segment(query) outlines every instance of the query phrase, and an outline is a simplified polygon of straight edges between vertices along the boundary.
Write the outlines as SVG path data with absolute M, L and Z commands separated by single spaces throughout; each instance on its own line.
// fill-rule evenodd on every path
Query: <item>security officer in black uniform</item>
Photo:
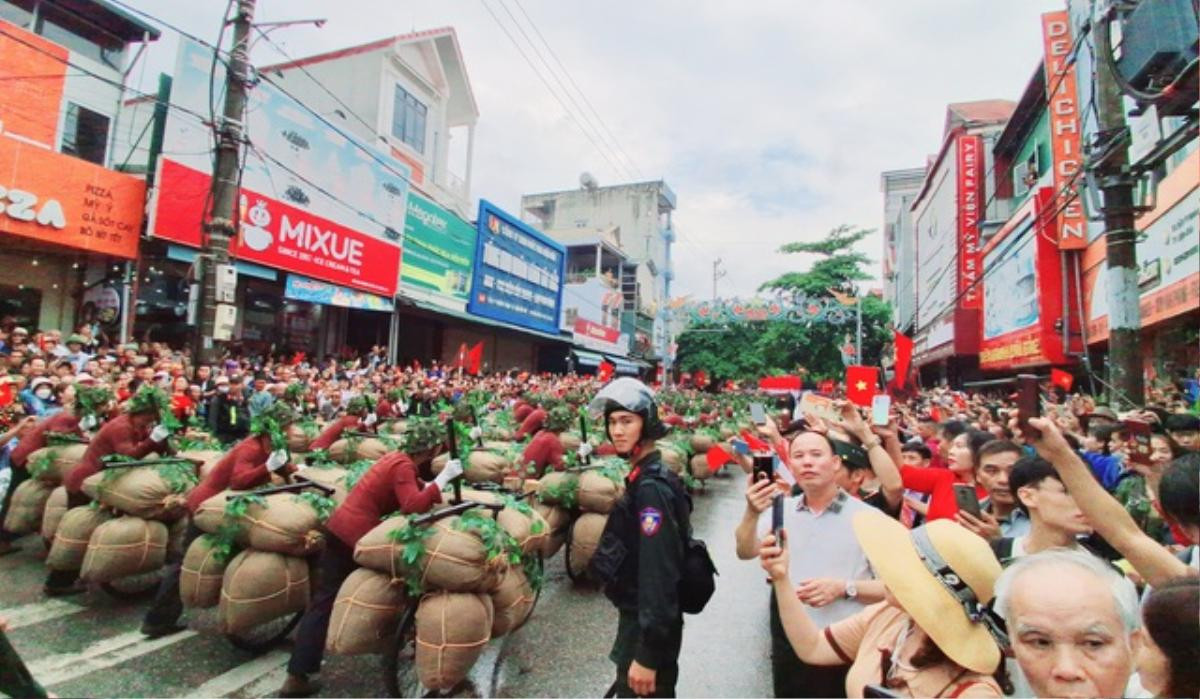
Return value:
M 626 480 L 626 492 L 611 514 L 590 566 L 590 573 L 605 586 L 605 593 L 619 611 L 618 630 L 609 657 L 617 665 L 617 678 L 607 696 L 632 697 L 674 697 L 683 624 L 678 591 L 684 552 L 684 534 L 690 535 L 691 502 L 678 477 L 663 465 L 654 442 L 667 432 L 659 418 L 653 391 L 633 378 L 619 378 L 602 389 L 590 404 L 593 413 L 603 413 L 607 434 L 621 457 L 629 459 L 632 469 Z

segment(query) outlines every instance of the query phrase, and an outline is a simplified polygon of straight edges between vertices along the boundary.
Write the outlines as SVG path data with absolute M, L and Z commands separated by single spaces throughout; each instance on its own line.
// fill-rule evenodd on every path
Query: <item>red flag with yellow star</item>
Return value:
M 865 407 L 871 406 L 873 396 L 877 394 L 878 378 L 878 367 L 852 365 L 847 367 L 845 383 L 847 398 L 855 404 Z

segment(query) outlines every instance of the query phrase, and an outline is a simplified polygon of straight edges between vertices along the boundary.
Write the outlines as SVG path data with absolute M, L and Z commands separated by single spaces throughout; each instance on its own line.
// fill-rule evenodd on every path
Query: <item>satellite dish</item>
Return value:
M 595 177 L 590 172 L 583 172 L 580 176 L 580 183 L 583 188 L 590 191 L 594 190 L 598 187 L 598 183 Z

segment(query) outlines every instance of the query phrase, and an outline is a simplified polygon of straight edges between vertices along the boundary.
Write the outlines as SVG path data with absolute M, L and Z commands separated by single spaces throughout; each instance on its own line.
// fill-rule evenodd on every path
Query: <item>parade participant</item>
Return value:
M 450 459 L 430 485 L 423 485 L 418 474 L 439 452 L 445 437 L 445 429 L 434 419 L 413 418 L 408 424 L 402 451 L 390 453 L 374 463 L 332 515 L 325 527 L 328 533 L 326 544 L 317 564 L 317 585 L 297 629 L 295 646 L 288 667 L 288 676 L 277 694 L 282 697 L 308 697 L 319 691 L 319 683 L 311 678 L 321 667 L 332 609 L 341 585 L 357 566 L 353 558 L 354 549 L 359 540 L 384 518 L 393 513 L 414 514 L 429 512 L 441 499 L 443 490 L 463 472 L 459 459 Z
M 1012 643 L 1012 651 L 1021 670 L 1021 681 L 1028 683 L 1034 697 L 1125 697 L 1142 640 L 1137 595 L 1132 583 L 1101 559 L 1081 550 L 1051 549 L 1017 559 L 1002 574 L 996 584 L 996 609 L 1006 622 Z
M 848 495 L 838 484 L 839 474 L 846 470 L 827 434 L 806 430 L 793 437 L 788 447 L 787 466 L 801 492 L 783 500 L 783 526 L 791 532 L 791 574 L 800 584 L 788 593 L 810 605 L 815 623 L 825 627 L 860 612 L 865 606 L 883 599 L 883 585 L 872 578 L 866 555 L 855 538 L 852 522 L 854 514 L 874 508 Z M 844 697 L 846 678 L 845 668 L 808 663 L 791 648 L 782 625 L 776 590 L 771 591 L 770 619 L 774 695 L 781 697 Z M 754 481 L 752 473 L 746 493 L 747 509 L 735 533 L 737 557 L 745 561 L 760 554 L 760 537 L 771 529 L 771 508 L 782 481 Z
M 164 574 L 154 601 L 144 617 L 140 632 L 152 639 L 172 634 L 187 628 L 177 623 L 183 609 L 179 591 L 182 562 L 188 548 L 203 532 L 190 520 L 205 501 L 225 490 L 250 490 L 270 483 L 272 473 L 290 473 L 289 455 L 283 446 L 287 429 L 298 417 L 290 406 L 280 403 L 271 406 L 252 423 L 251 434 L 235 446 L 221 458 L 202 482 L 189 493 L 186 504 L 189 520 L 182 544 L 178 550 L 169 550 L 164 565 Z
M 630 697 L 637 696 L 674 697 L 683 624 L 678 591 L 684 552 L 684 536 L 690 536 L 691 502 L 677 477 L 666 469 L 653 442 L 666 435 L 666 427 L 660 422 L 656 398 L 650 389 L 633 378 L 620 378 L 606 385 L 589 404 L 593 412 L 603 416 L 607 436 L 621 457 L 629 460 L 632 469 L 626 480 L 626 491 L 610 515 L 596 553 L 591 562 L 591 570 L 605 582 L 605 594 L 619 611 L 616 636 L 609 657 L 616 665 L 616 678 L 608 696 Z
M 165 424 L 156 424 L 169 410 L 169 399 L 160 389 L 145 385 L 126 404 L 123 414 L 103 425 L 91 440 L 79 463 L 65 475 L 63 484 L 68 495 L 68 508 L 86 504 L 89 500 L 82 490 L 84 480 L 100 471 L 105 457 L 120 456 L 139 459 L 156 450 L 166 450 L 170 430 Z M 78 584 L 78 570 L 55 571 L 49 573 L 44 588 L 45 595 L 54 597 L 84 592 L 84 587 Z
M 870 508 L 853 516 L 854 535 L 886 589 L 886 599 L 822 629 L 794 593 L 789 573 L 788 528 L 782 530 L 782 542 L 770 533 L 762 540 L 760 558 L 776 592 L 783 627 L 794 652 L 807 663 L 828 666 L 849 665 L 844 688 L 848 697 L 862 697 L 872 684 L 906 697 L 1001 697 L 1006 680 L 1002 673 L 1001 630 L 986 606 L 1001 568 L 983 540 L 951 521 L 939 520 L 910 531 L 902 524 Z
M 533 435 L 543 428 L 548 414 L 546 410 L 540 406 L 531 410 L 524 419 L 522 419 L 520 425 L 513 435 L 514 441 L 519 441 L 524 439 Z
M 345 431 L 360 431 L 373 430 L 376 420 L 375 414 L 371 410 L 372 404 L 369 398 L 365 396 L 356 396 L 348 401 L 346 414 L 334 421 L 323 429 L 321 433 L 311 442 L 309 447 L 310 451 L 327 450 L 334 443 L 340 439 Z
M 548 412 L 543 429 L 539 430 L 522 452 L 521 463 L 532 469 L 531 477 L 540 479 L 548 467 L 560 472 L 566 467 L 563 460 L 564 450 L 560 435 L 572 426 L 572 411 L 565 406 L 557 406 Z

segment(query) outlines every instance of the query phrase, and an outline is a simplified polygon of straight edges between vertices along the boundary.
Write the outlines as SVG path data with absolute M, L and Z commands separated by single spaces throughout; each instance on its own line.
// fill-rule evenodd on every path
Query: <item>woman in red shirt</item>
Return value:
M 975 482 L 974 455 L 985 439 L 995 439 L 990 433 L 978 430 L 968 430 L 954 438 L 949 451 L 948 469 L 901 466 L 900 470 L 904 488 L 931 495 L 926 516 L 926 521 L 944 518 L 954 519 L 958 512 L 954 489 L 954 484 L 968 484 L 975 488 L 977 498 L 981 500 L 987 497 L 987 490 Z
M 189 387 L 189 381 L 183 376 L 174 378 L 172 385 L 171 406 L 171 410 L 177 420 L 182 423 L 186 423 L 187 419 L 194 413 L 196 405 L 188 395 Z

